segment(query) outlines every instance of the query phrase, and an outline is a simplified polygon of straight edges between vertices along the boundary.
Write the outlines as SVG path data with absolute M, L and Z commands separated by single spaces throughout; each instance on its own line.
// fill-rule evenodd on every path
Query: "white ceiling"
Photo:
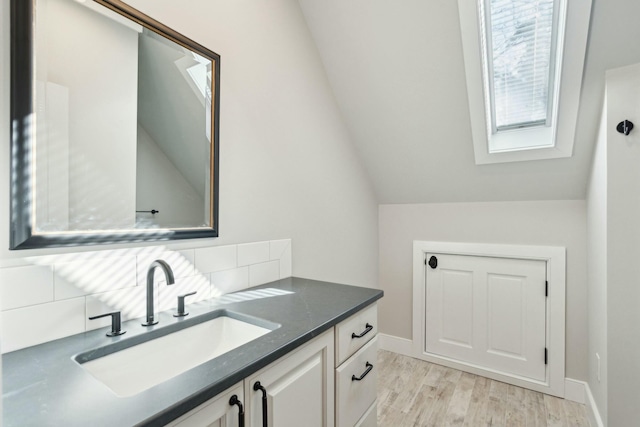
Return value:
M 640 62 L 640 0 L 594 0 L 592 20 L 574 154 L 572 158 L 475 166 L 465 79 L 457 0 L 298 0 L 319 52 L 339 107 L 375 189 L 380 203 L 422 203 L 437 202 L 584 199 L 603 96 L 605 70 Z

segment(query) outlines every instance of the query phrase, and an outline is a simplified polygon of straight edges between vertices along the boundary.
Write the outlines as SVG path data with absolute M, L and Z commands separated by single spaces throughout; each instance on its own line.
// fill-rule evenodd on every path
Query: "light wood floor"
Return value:
M 510 427 L 515 426 L 572 426 L 589 427 L 588 417 L 584 406 L 576 403 L 445 367 L 382 350 L 378 350 L 378 423 L 380 427 L 429 426 L 437 427 L 452 426 L 467 426 L 471 427 L 492 426 Z

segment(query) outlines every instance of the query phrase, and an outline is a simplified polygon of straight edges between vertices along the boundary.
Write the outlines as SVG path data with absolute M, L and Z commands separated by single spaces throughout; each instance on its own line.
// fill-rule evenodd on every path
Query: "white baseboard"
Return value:
M 586 388 L 587 384 L 585 382 L 569 378 L 565 378 L 565 394 L 564 399 L 568 400 L 582 404 L 586 404 Z
M 408 339 L 402 338 L 381 333 L 378 333 L 378 344 L 379 348 L 385 350 L 411 357 L 413 357 L 413 341 Z
M 565 381 L 565 399 L 573 401 L 585 405 L 587 410 L 587 414 L 592 427 L 604 427 L 604 424 L 589 386 L 587 382 L 566 378 Z
M 602 419 L 591 391 L 588 383 L 585 383 L 585 403 L 590 422 L 592 427 L 604 427 L 605 425 Z

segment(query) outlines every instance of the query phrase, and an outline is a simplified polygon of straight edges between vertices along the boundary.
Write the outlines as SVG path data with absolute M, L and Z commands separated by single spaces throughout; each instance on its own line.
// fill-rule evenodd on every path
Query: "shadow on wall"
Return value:
M 291 293 L 286 291 L 271 289 L 250 290 L 226 295 L 231 290 L 223 277 L 219 280 L 210 278 L 210 274 L 198 271 L 192 262 L 179 252 L 170 250 L 163 246 L 152 248 L 136 248 L 96 253 L 78 253 L 24 258 L 27 262 L 52 268 L 56 277 L 55 299 L 71 298 L 81 296 L 87 296 L 87 317 L 112 311 L 121 311 L 122 319 L 126 320 L 142 317 L 146 314 L 146 281 L 148 268 L 155 259 L 162 259 L 170 265 L 176 278 L 175 285 L 167 286 L 163 272 L 156 268 L 154 273 L 156 312 L 175 308 L 178 295 L 194 291 L 198 294 L 189 297 L 188 303 L 212 299 L 216 299 L 220 303 L 227 303 L 266 298 Z M 108 326 L 109 319 L 101 319 L 87 324 L 87 330 Z

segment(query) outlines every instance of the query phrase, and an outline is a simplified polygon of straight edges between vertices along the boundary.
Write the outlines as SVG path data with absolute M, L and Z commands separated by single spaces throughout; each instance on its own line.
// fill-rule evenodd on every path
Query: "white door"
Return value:
M 545 261 L 471 256 L 449 255 L 427 253 L 426 258 L 426 324 L 425 351 L 483 368 L 542 381 L 546 380 L 546 352 L 545 348 L 546 326 L 546 265 Z

